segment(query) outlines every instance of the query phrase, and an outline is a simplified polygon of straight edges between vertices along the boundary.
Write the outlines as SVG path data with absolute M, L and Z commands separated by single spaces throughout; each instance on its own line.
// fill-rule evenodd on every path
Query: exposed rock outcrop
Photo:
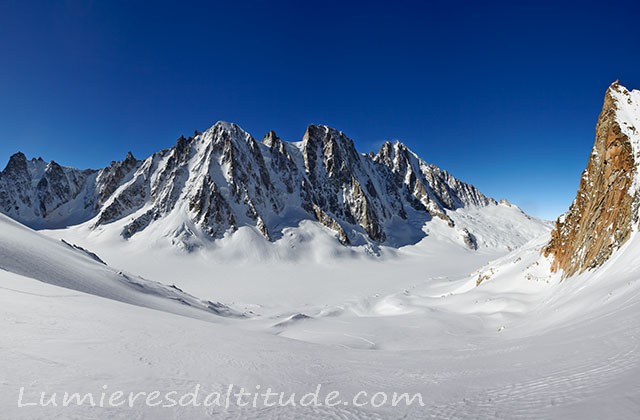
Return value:
M 42 158 L 28 160 L 23 153 L 15 153 L 10 159 L 6 167 L 0 174 L 0 212 L 33 227 L 57 227 L 66 225 L 70 221 L 81 220 L 93 205 L 92 196 L 85 193 L 88 186 L 92 184 L 98 171 L 66 168 L 53 161 L 47 163 Z
M 476 237 L 466 228 L 464 228 L 460 231 L 463 241 L 468 248 L 472 250 L 476 250 L 478 249 L 478 245 Z
M 564 278 L 601 265 L 629 238 L 633 228 L 638 223 L 638 165 L 640 118 L 640 91 L 629 91 L 616 81 L 610 86 L 605 95 L 604 104 L 597 123 L 595 143 L 586 168 L 582 175 L 577 194 L 567 213 L 558 219 L 550 241 L 543 250 L 544 256 L 553 256 L 552 271 L 562 270 Z

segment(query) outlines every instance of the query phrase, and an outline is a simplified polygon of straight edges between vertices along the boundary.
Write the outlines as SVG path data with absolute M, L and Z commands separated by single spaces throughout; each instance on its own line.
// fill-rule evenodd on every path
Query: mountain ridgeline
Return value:
M 424 223 L 434 218 L 442 219 L 452 228 L 455 223 L 446 212 L 469 206 L 482 207 L 498 204 L 473 187 L 455 178 L 445 171 L 423 161 L 401 143 L 386 142 L 378 153 L 360 154 L 346 134 L 326 126 L 309 125 L 301 142 L 284 142 L 272 131 L 259 142 L 235 124 L 219 122 L 208 130 L 189 138 L 181 137 L 173 147 L 156 153 L 144 160 L 138 160 L 131 155 L 100 170 L 78 170 L 38 159 L 28 160 L 23 153 L 14 154 L 0 176 L 0 212 L 34 228 L 56 228 L 88 222 L 95 228 L 120 222 L 123 238 L 133 237 L 158 221 L 171 215 L 178 221 L 169 234 L 174 241 L 190 246 L 194 236 L 216 239 L 243 226 L 255 227 L 267 240 L 278 240 L 284 228 L 295 226 L 304 220 L 315 220 L 333 231 L 340 242 L 346 245 L 372 243 L 400 246 L 407 243 L 406 235 L 395 234 L 408 229 L 420 232 Z

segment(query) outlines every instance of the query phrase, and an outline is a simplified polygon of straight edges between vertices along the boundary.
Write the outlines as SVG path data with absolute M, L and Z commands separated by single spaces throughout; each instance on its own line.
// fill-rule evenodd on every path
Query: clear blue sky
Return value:
M 202 1 L 0 1 L 0 167 L 16 151 L 77 167 L 102 167 L 131 150 L 139 159 L 173 144 L 178 136 L 205 129 L 218 120 L 235 121 L 259 139 L 272 128 L 285 140 L 300 140 L 308 123 L 328 124 L 346 132 L 363 152 L 378 148 L 384 139 L 400 139 L 424 159 L 438 165 L 496 198 L 506 197 L 534 215 L 551 219 L 569 207 L 593 143 L 595 124 L 607 86 L 617 78 L 629 88 L 640 88 L 640 8 L 636 2 L 561 2 L 359 1 Z

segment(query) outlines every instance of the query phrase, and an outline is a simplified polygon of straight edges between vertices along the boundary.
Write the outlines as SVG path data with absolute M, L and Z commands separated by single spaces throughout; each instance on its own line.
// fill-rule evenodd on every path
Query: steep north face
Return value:
M 127 221 L 120 235 L 130 238 L 170 214 L 180 214 L 180 222 L 170 234 L 177 242 L 189 243 L 190 236 L 198 234 L 215 239 L 244 226 L 253 226 L 268 240 L 278 240 L 284 228 L 295 226 L 303 220 L 314 220 L 333 230 L 342 244 L 356 244 L 370 241 L 397 246 L 407 244 L 395 233 L 399 224 L 417 230 L 433 217 L 444 219 L 452 228 L 455 224 L 446 211 L 471 206 L 498 205 L 494 200 L 485 196 L 474 187 L 455 178 L 445 171 L 420 159 L 400 142 L 386 142 L 377 154 L 360 154 L 346 134 L 326 126 L 309 125 L 301 142 L 284 142 L 272 131 L 259 142 L 235 124 L 219 122 L 206 131 L 187 138 L 181 137 L 174 147 L 160 151 L 141 161 L 131 155 L 100 170 L 78 170 L 37 159 L 28 160 L 21 152 L 13 156 L 5 170 L 0 173 L 0 211 L 21 222 L 36 228 L 54 228 L 91 221 L 93 227 L 105 226 L 117 221 Z

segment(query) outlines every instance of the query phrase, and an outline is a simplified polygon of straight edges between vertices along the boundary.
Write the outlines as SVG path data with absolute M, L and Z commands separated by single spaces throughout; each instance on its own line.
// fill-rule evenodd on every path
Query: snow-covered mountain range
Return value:
M 4 377 L 0 384 L 0 403 L 9 418 L 241 418 L 245 419 L 516 418 L 638 418 L 640 395 L 640 284 L 638 218 L 640 94 L 613 83 L 608 91 L 596 131 L 596 142 L 573 205 L 554 226 L 529 217 L 506 201 L 497 202 L 412 154 L 401 144 L 386 143 L 378 154 L 359 155 L 344 135 L 326 127 L 310 127 L 301 143 L 285 143 L 270 132 L 260 144 L 233 124 L 219 123 L 210 129 L 140 162 L 130 155 L 100 171 L 73 169 L 16 154 L 0 177 L 2 211 L 42 231 L 36 232 L 0 214 L 0 328 L 4 333 L 0 352 Z M 174 392 L 222 392 L 229 386 L 306 393 L 320 384 L 349 398 L 362 392 L 420 392 L 426 404 L 409 406 L 294 406 L 162 407 L 17 406 L 18 388 L 25 387 L 28 402 L 37 401 L 39 392 L 122 390 Z M 380 250 L 373 259 L 364 250 Z
M 452 213 L 459 209 L 513 207 L 512 218 L 516 222 L 505 240 L 512 247 L 523 243 L 545 229 L 544 223 L 529 217 L 507 202 L 499 203 L 441 169 L 422 160 L 401 143 L 385 142 L 378 153 L 360 154 L 346 134 L 326 126 L 309 125 L 301 142 L 284 142 L 272 130 L 259 142 L 235 124 L 219 122 L 207 130 L 188 138 L 181 137 L 173 147 L 156 153 L 144 160 L 137 160 L 131 154 L 101 170 L 79 170 L 38 159 L 28 160 L 22 152 L 12 156 L 6 168 L 0 174 L 0 212 L 33 228 L 57 228 L 86 223 L 93 229 L 117 229 L 121 238 L 130 239 L 156 224 L 172 244 L 191 250 L 210 240 L 219 239 L 243 227 L 252 227 L 270 242 L 282 238 L 284 229 L 296 227 L 303 221 L 314 221 L 329 229 L 342 245 L 384 245 L 395 247 L 416 243 L 426 235 L 422 226 L 434 218 L 445 222 L 469 248 L 475 249 L 484 243 L 464 220 L 457 226 Z M 514 245 L 509 242 L 513 237 L 520 238 Z

